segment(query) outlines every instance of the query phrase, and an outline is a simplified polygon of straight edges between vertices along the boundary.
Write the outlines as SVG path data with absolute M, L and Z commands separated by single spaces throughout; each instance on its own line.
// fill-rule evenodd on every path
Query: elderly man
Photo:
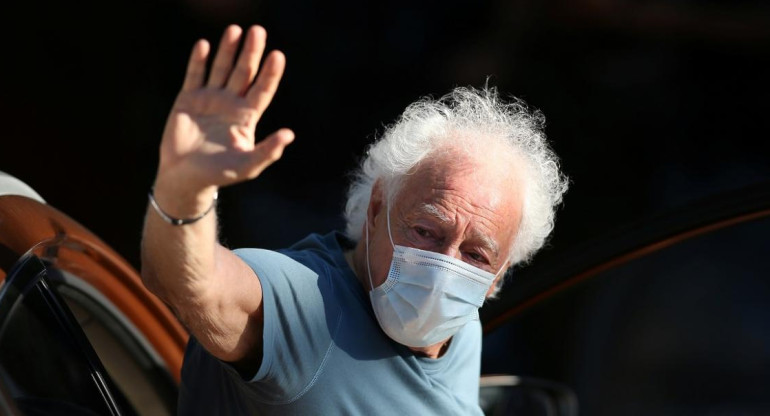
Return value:
M 144 284 L 171 306 L 192 334 L 185 356 L 179 402 L 180 414 L 268 415 L 323 414 L 384 414 L 417 415 L 482 414 L 478 404 L 481 338 L 478 309 L 499 287 L 506 269 L 530 258 L 553 229 L 554 209 L 567 185 L 539 127 L 542 120 L 519 101 L 503 103 L 492 89 L 459 88 L 440 100 L 425 99 L 413 104 L 370 148 L 349 190 L 346 212 L 348 223 L 345 233 L 313 234 L 285 250 L 229 249 L 218 243 L 215 203 L 217 188 L 256 177 L 280 156 L 294 134 L 283 128 L 255 144 L 253 131 L 276 91 L 286 61 L 282 53 L 271 51 L 258 71 L 267 36 L 263 28 L 253 25 L 243 37 L 241 28 L 232 25 L 224 32 L 208 76 L 205 69 L 211 46 L 203 39 L 194 46 L 182 88 L 170 114 L 160 147 L 160 162 L 145 221 L 142 245 Z

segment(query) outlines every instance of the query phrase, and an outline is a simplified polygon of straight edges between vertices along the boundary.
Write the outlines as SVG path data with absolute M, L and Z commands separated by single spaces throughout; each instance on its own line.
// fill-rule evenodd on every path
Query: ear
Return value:
M 384 212 L 385 204 L 384 186 L 382 185 L 382 181 L 378 179 L 372 187 L 369 203 L 367 210 L 367 221 L 370 233 L 372 233 L 377 219 L 380 214 Z

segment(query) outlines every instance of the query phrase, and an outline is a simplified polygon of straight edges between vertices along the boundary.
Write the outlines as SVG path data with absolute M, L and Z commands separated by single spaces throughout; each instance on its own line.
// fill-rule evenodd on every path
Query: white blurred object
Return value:
M 45 203 L 42 197 L 28 185 L 22 181 L 4 172 L 0 171 L 0 196 L 5 195 L 18 195 L 27 197 Z

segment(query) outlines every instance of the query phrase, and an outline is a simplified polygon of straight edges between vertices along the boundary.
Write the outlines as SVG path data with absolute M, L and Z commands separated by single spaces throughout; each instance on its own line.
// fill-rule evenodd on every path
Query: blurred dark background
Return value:
M 117 0 L 109 2 L 21 2 L 5 7 L 1 19 L 4 42 L 0 90 L 0 169 L 25 181 L 53 205 L 93 231 L 138 268 L 141 226 L 157 163 L 157 149 L 167 113 L 182 82 L 188 54 L 195 40 L 204 36 L 215 43 L 227 24 L 261 24 L 268 30 L 268 49 L 279 48 L 288 55 L 287 71 L 274 101 L 257 130 L 258 138 L 286 125 L 298 135 L 282 159 L 255 181 L 221 190 L 222 239 L 230 246 L 282 247 L 308 234 L 344 227 L 341 215 L 348 173 L 354 168 L 367 144 L 410 103 L 423 95 L 441 96 L 457 85 L 482 86 L 487 79 L 503 93 L 518 96 L 546 115 L 546 132 L 572 184 L 557 218 L 556 230 L 546 252 L 577 245 L 670 210 L 675 210 L 725 191 L 734 191 L 770 181 L 770 104 L 770 5 L 763 1 L 559 0 L 340 2 L 233 0 L 186 0 L 147 2 Z M 529 352 L 559 343 L 533 340 Z M 576 382 L 594 370 L 585 363 Z M 512 371 L 539 373 L 530 367 L 514 366 Z
M 261 24 L 268 29 L 268 47 L 282 49 L 288 57 L 287 72 L 274 102 L 258 128 L 258 138 L 284 125 L 296 130 L 297 138 L 283 158 L 258 180 L 222 191 L 223 236 L 229 245 L 283 246 L 310 232 L 342 227 L 341 211 L 348 172 L 354 167 L 365 147 L 408 104 L 423 95 L 439 96 L 459 85 L 482 86 L 487 78 L 505 94 L 514 94 L 546 114 L 546 132 L 573 183 L 558 218 L 553 244 L 571 244 L 654 212 L 676 206 L 720 190 L 738 188 L 770 178 L 767 105 L 770 88 L 770 6 L 760 1 L 650 1 L 610 0 L 552 1 L 453 1 L 339 2 L 234 0 L 219 1 L 195 0 L 120 2 L 20 2 L 3 14 L 4 43 L 0 105 L 3 138 L 0 150 L 0 169 L 24 180 L 52 204 L 87 226 L 137 266 L 141 225 L 157 162 L 157 148 L 165 119 L 182 80 L 190 47 L 201 36 L 216 42 L 227 23 Z

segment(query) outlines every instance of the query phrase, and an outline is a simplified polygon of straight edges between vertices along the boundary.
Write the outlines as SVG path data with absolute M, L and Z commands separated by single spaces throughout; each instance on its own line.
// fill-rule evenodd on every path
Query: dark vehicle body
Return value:
M 651 415 L 770 414 L 770 292 L 770 182 L 708 197 L 672 212 L 655 215 L 606 235 L 587 238 L 581 246 L 547 250 L 529 267 L 514 272 L 499 301 L 489 303 L 481 310 L 486 332 L 481 371 L 538 376 L 570 386 L 577 395 L 581 415 Z
M 770 183 L 704 200 L 676 212 L 650 218 L 609 235 L 588 238 L 578 247 L 549 247 L 528 267 L 514 270 L 499 298 L 488 302 L 480 311 L 485 330 L 480 401 L 486 415 L 770 414 L 770 261 Z M 12 415 L 64 414 L 151 415 L 174 414 L 183 351 L 188 335 L 169 309 L 143 287 L 136 270 L 95 235 L 55 208 L 16 178 L 0 175 L 0 357 L 0 413 Z

